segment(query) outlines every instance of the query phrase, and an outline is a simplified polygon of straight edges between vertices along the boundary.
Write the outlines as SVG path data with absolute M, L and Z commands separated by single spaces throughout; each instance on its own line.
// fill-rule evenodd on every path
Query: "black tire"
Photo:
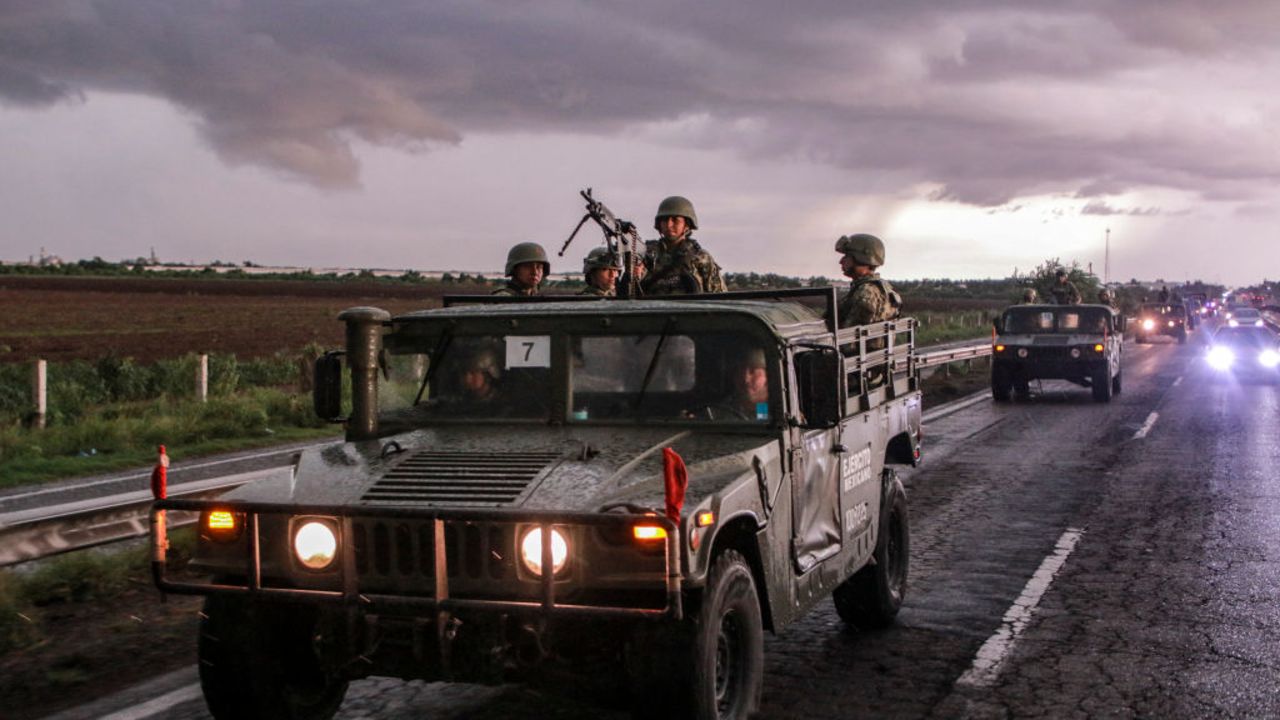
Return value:
M 201 687 L 210 713 L 218 720 L 245 719 L 328 720 L 338 711 L 349 685 L 345 679 L 327 676 L 322 670 L 312 648 L 312 638 L 315 628 L 315 613 L 309 608 L 251 606 L 242 598 L 212 596 L 205 599 L 198 643 L 198 664 Z
M 1026 401 L 1030 399 L 1029 381 L 1025 380 L 1019 380 L 1014 382 L 1014 395 L 1017 400 L 1022 401 Z
M 1093 374 L 1091 382 L 1093 398 L 1098 402 L 1109 402 L 1112 397 L 1113 384 L 1109 375 L 1109 368 L 1104 366 Z
M 884 628 L 892 624 L 902 605 L 907 589 L 910 537 L 905 491 L 893 470 L 885 469 L 890 476 L 886 484 L 888 491 L 881 514 L 881 521 L 872 563 L 865 566 L 835 589 L 833 599 L 837 613 L 844 622 L 851 626 L 862 629 Z
M 1122 389 L 1122 372 L 1118 371 L 1112 379 L 1112 394 L 1115 395 L 1120 394 Z
M 1008 368 L 1001 365 L 993 365 L 991 376 L 991 387 L 993 400 L 997 402 L 1009 402 L 1013 384 Z

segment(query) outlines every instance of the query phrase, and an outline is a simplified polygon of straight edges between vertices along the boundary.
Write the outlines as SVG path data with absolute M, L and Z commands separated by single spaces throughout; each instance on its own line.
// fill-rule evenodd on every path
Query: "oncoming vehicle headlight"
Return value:
M 1168 327 L 1174 327 L 1175 325 L 1175 321 L 1170 319 L 1167 323 Z
M 1225 370 L 1229 368 L 1234 361 L 1234 356 L 1230 349 L 1222 346 L 1212 347 L 1208 353 L 1207 360 L 1211 367 L 1220 370 Z
M 1229 327 L 1237 327 L 1240 325 L 1239 324 L 1238 320 L 1234 319 L 1230 319 L 1228 323 Z
M 520 555 L 526 569 L 533 574 L 541 577 L 542 571 L 543 546 L 542 541 L 542 531 L 540 527 L 533 527 L 526 532 L 520 542 Z M 564 567 L 568 558 L 568 543 L 564 535 L 558 529 L 550 528 L 552 570 L 553 574 L 559 573 Z
M 1142 323 L 1143 329 L 1150 330 L 1154 328 L 1155 324 L 1154 320 L 1150 319 L 1145 319 Z
M 1267 368 L 1276 368 L 1280 363 L 1280 353 L 1271 349 L 1266 349 L 1261 352 L 1258 357 L 1258 362 L 1263 366 Z
M 306 569 L 318 571 L 326 569 L 334 562 L 337 551 L 337 536 L 332 524 L 321 520 L 311 519 L 300 522 L 296 525 L 293 536 L 293 547 L 296 559 Z

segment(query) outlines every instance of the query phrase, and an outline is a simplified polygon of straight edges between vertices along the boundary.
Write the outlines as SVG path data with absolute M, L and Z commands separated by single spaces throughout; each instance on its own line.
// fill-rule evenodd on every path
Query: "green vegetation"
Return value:
M 23 365 L 0 365 L 0 466 L 4 467 L 0 487 L 148 465 L 155 462 L 157 444 L 166 444 L 175 459 L 335 434 L 334 428 L 314 418 L 308 388 L 311 360 L 320 350 L 312 345 L 299 356 L 280 355 L 270 358 L 242 361 L 230 355 L 210 356 L 208 402 L 200 402 L 194 397 L 195 355 L 143 365 L 129 358 L 105 357 L 94 363 L 79 361 L 49 365 L 46 429 L 31 428 L 30 367 Z
M 87 602 L 104 603 L 120 596 L 130 584 L 145 584 L 149 578 L 149 547 L 142 546 L 104 552 L 84 551 L 58 556 L 41 562 L 31 571 L 0 570 L 0 655 L 36 644 L 42 640 L 48 631 L 42 623 L 43 609 L 60 604 Z M 171 533 L 170 561 L 181 567 L 189 558 L 194 547 L 195 535 L 192 529 L 186 528 Z

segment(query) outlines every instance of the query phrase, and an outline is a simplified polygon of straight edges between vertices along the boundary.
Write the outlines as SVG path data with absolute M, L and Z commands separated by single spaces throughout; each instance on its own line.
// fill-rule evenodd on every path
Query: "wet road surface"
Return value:
M 912 522 L 910 589 L 896 626 L 869 634 L 846 630 L 828 603 L 766 642 L 766 676 L 761 718 L 856 717 L 946 718 L 1071 717 L 1280 717 L 1280 460 L 1280 386 L 1213 382 L 1200 363 L 1202 347 L 1190 344 L 1126 345 L 1124 352 L 1124 391 L 1108 404 L 1094 403 L 1088 389 L 1054 381 L 1034 386 L 1031 401 L 999 405 L 982 401 L 926 426 L 925 463 L 905 474 Z M 625 717 L 588 703 L 515 687 L 495 688 L 375 679 L 354 683 L 340 718 L 593 718 Z M 150 696 L 170 695 L 161 713 L 130 701 L 131 717 L 207 718 L 202 701 L 191 690 L 192 670 Z

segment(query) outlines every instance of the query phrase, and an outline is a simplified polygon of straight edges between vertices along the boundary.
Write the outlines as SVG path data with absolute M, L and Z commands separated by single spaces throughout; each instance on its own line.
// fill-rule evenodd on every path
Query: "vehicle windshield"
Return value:
M 1280 342 L 1280 337 L 1268 329 L 1260 327 L 1222 327 L 1213 335 L 1213 344 L 1243 347 L 1261 348 L 1276 347 Z
M 431 334 L 387 336 L 379 377 L 379 422 L 399 432 L 425 423 L 481 420 L 593 422 L 679 422 L 765 424 L 779 417 L 779 366 L 765 344 L 741 334 L 676 332 L 657 323 L 652 331 L 634 334 L 499 335 Z
M 1072 333 L 1085 334 L 1102 334 L 1110 329 L 1110 310 L 1100 307 L 1064 306 L 1050 309 L 1042 307 L 1012 308 L 1005 312 L 1002 325 L 1002 332 L 1009 334 Z
M 1184 306 L 1180 304 L 1166 304 L 1150 303 L 1144 304 L 1141 308 L 1141 314 L 1148 316 L 1185 316 L 1185 311 Z

